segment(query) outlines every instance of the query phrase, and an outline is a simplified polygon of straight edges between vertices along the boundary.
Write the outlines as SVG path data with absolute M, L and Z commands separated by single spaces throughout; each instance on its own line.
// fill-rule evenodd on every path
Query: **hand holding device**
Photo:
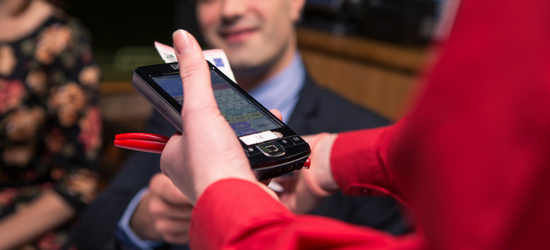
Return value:
M 207 187 L 220 180 L 230 178 L 236 178 L 246 180 L 254 183 L 276 198 L 275 194 L 262 184 L 258 182 L 252 171 L 250 163 L 241 143 L 229 124 L 221 114 L 215 99 L 208 66 L 201 53 L 199 45 L 193 37 L 185 31 L 180 30 L 175 32 L 173 36 L 176 52 L 181 70 L 180 74 L 183 85 L 183 95 L 184 99 L 181 118 L 183 130 L 181 135 L 176 134 L 171 137 L 163 151 L 161 159 L 161 169 L 194 205 Z
M 252 169 L 257 179 L 262 180 L 273 178 L 302 168 L 311 152 L 308 145 L 304 140 L 272 114 L 214 66 L 208 62 L 210 73 L 211 91 L 202 93 L 210 98 L 215 97 L 215 104 L 209 104 L 217 107 L 226 121 L 239 139 L 242 150 L 246 153 Z M 182 79 L 185 86 L 184 76 L 195 70 L 197 64 L 189 68 L 180 68 L 177 63 L 138 67 L 135 71 L 131 85 L 141 94 L 177 129 L 181 132 L 185 132 L 183 121 L 186 120 L 186 113 L 182 111 L 182 104 L 192 102 L 191 107 L 201 103 L 195 103 L 196 95 L 191 100 L 182 87 Z M 195 123 L 200 123 L 205 121 L 194 120 Z M 216 134 L 218 130 L 213 130 L 209 132 Z M 206 96 L 200 96 L 202 100 Z

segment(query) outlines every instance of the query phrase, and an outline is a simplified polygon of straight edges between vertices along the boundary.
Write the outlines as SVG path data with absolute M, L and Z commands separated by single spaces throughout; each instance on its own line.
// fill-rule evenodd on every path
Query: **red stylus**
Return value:
M 126 133 L 124 134 L 118 134 L 115 136 L 114 145 L 117 147 L 133 150 L 160 154 L 164 148 L 170 137 L 155 134 L 145 133 Z

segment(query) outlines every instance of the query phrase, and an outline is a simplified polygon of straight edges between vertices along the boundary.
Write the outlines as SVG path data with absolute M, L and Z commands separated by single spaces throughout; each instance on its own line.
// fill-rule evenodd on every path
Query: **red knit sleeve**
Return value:
M 368 228 L 355 226 L 327 218 L 305 215 L 295 215 L 254 183 L 236 179 L 225 179 L 212 184 L 202 195 L 195 206 L 192 218 L 190 236 L 190 249 L 267 249 L 348 249 L 387 249 L 393 247 L 392 249 L 417 249 L 421 246 L 417 237 L 403 237 L 397 238 L 389 234 Z
M 384 196 L 391 195 L 401 201 L 404 200 L 398 186 L 394 181 L 393 175 L 393 171 L 388 165 L 388 152 L 392 143 L 393 137 L 403 122 L 394 125 L 375 129 L 370 129 L 341 133 L 336 140 L 333 146 L 331 154 L 331 165 L 333 175 L 338 185 L 343 192 L 348 195 L 367 195 Z

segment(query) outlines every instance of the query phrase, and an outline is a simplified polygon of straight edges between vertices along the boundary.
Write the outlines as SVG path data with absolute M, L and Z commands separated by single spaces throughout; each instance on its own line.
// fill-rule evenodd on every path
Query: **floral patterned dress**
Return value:
M 17 41 L 0 41 L 0 219 L 16 211 L 46 190 L 53 190 L 62 197 L 77 211 L 95 198 L 98 177 L 95 170 L 101 139 L 101 119 L 98 107 L 98 90 L 101 70 L 93 63 L 91 49 L 86 31 L 76 20 L 59 16 L 52 16 L 31 34 Z M 45 235 L 31 245 L 25 247 L 44 249 L 57 249 L 68 239 L 65 230 L 59 230 Z

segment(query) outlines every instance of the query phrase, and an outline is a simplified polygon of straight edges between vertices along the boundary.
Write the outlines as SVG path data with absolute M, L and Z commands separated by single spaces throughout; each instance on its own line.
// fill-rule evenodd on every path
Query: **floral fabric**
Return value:
M 52 16 L 31 34 L 17 41 L 0 41 L 0 219 L 17 210 L 46 190 L 55 190 L 72 206 L 77 210 L 95 198 L 98 177 L 94 169 L 101 142 L 101 119 L 98 107 L 98 90 L 100 78 L 100 70 L 93 62 L 91 49 L 85 29 L 75 20 L 69 18 Z M 57 237 L 54 233 L 45 236 L 50 249 L 56 249 L 50 239 Z

